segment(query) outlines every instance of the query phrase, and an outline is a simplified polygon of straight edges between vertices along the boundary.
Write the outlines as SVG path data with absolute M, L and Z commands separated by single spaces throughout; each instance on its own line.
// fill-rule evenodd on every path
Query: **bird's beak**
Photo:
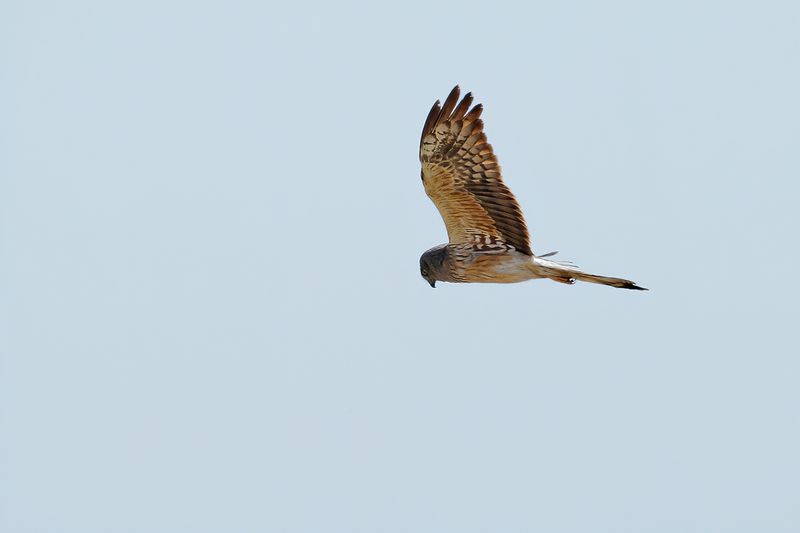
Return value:
M 431 287 L 434 288 L 435 288 L 435 284 L 436 280 L 428 280 Z

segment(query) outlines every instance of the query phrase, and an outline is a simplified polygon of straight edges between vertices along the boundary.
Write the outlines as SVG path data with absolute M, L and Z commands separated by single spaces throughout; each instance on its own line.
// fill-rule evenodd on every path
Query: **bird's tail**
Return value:
M 631 281 L 626 279 L 596 275 L 583 272 L 576 266 L 566 262 L 560 262 L 544 259 L 541 256 L 532 258 L 535 271 L 538 276 L 551 279 L 558 282 L 569 284 L 573 284 L 576 280 L 607 285 L 619 288 L 638 290 L 648 290 Z

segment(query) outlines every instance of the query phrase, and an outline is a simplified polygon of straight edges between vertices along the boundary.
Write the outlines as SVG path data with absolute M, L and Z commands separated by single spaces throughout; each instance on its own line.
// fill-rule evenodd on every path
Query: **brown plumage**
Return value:
M 643 289 L 631 281 L 588 274 L 571 265 L 545 259 L 535 256 L 531 248 L 529 233 L 519 204 L 503 180 L 499 163 L 483 130 L 484 125 L 481 119 L 482 105 L 472 106 L 473 98 L 470 92 L 459 101 L 460 91 L 457 85 L 441 106 L 437 99 L 429 113 L 422 130 L 419 155 L 422 167 L 421 174 L 425 190 L 440 212 L 447 230 L 449 243 L 429 250 L 420 258 L 421 274 L 434 287 L 436 281 L 511 283 L 537 278 L 548 278 L 565 283 L 573 283 L 576 279 L 631 289 Z
M 436 205 L 443 217 L 451 243 L 470 242 L 477 238 L 483 239 L 488 236 L 512 246 L 521 253 L 532 255 L 528 231 L 520 208 L 515 198 L 502 179 L 500 166 L 483 130 L 483 122 L 480 118 L 482 107 L 480 103 L 467 112 L 473 97 L 468 93 L 456 108 L 460 89 L 456 86 L 440 108 L 438 100 L 429 113 L 422 135 L 420 146 L 420 157 L 423 180 L 426 192 Z

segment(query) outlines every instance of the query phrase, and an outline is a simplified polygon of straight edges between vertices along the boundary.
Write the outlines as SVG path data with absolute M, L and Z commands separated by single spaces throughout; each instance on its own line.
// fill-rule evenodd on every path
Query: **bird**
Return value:
M 427 250 L 420 258 L 420 275 L 435 289 L 437 281 L 464 283 L 512 283 L 544 278 L 571 285 L 577 280 L 633 290 L 648 290 L 629 280 L 586 273 L 571 263 L 549 259 L 556 251 L 537 256 L 532 250 L 529 232 L 518 201 L 504 182 L 498 160 L 484 131 L 484 123 L 481 117 L 483 106 L 479 103 L 472 107 L 473 95 L 469 92 L 460 100 L 460 88 L 456 84 L 441 106 L 438 99 L 433 105 L 425 121 L 420 140 L 419 155 L 423 188 L 442 216 L 448 235 L 448 242 Z

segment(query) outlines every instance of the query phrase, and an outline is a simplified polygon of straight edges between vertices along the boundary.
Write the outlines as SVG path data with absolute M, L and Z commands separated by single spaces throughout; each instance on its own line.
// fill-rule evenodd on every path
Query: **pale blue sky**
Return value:
M 798 208 L 800 168 L 800 10 L 795 2 L 638 2 L 438 3 L 94 2 L 6 1 L 0 8 L 0 526 L 2 532 L 576 532 L 797 532 L 800 528 L 800 363 L 798 359 Z M 418 274 L 418 256 L 446 238 L 440 217 L 421 188 L 416 150 L 422 123 L 433 100 L 444 97 L 456 82 L 484 103 L 487 132 L 527 217 L 537 253 L 555 250 L 593 273 L 630 277 L 652 290 L 644 293 L 540 281 L 508 286 L 442 284 L 433 291 Z

